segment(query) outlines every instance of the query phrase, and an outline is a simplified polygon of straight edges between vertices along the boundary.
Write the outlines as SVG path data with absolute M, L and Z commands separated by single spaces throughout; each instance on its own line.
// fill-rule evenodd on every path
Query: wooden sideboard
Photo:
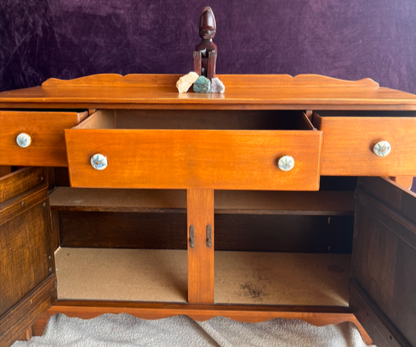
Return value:
M 128 313 L 147 320 L 184 314 L 201 321 L 219 315 L 246 322 L 258 322 L 278 317 L 304 320 L 317 326 L 350 321 L 357 325 L 366 343 L 373 341 L 379 346 L 416 346 L 416 195 L 408 189 L 411 177 L 416 176 L 416 95 L 380 87 L 373 80 L 345 81 L 314 75 L 219 75 L 226 87 L 226 94 L 179 94 L 174 87 L 179 75 L 121 75 L 105 74 L 65 81 L 52 78 L 39 87 L 0 93 L 0 346 L 9 346 L 16 340 L 42 334 L 50 316 L 59 313 L 87 319 L 106 313 Z

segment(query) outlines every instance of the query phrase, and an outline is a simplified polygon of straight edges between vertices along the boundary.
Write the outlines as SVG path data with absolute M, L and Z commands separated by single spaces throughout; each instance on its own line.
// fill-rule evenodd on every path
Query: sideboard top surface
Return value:
M 69 80 L 48 79 L 42 86 L 4 92 L 0 93 L 0 108 L 105 108 L 208 109 L 312 109 L 329 110 L 333 109 L 346 110 L 416 110 L 416 95 L 392 89 L 381 87 L 371 79 L 364 79 L 357 81 L 346 81 L 318 75 L 299 75 L 295 77 L 288 75 L 217 75 L 226 85 L 226 94 L 216 94 L 178 93 L 175 85 L 180 75 L 133 74 L 124 76 L 113 74 L 100 74 Z

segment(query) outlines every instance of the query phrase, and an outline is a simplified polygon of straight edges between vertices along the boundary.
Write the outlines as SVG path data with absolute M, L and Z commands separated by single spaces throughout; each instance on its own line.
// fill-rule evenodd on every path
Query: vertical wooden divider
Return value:
M 210 189 L 191 189 L 187 191 L 187 221 L 188 229 L 187 233 L 188 237 L 188 302 L 194 304 L 214 304 L 214 191 Z M 207 226 L 211 224 L 211 246 L 207 247 Z M 193 226 L 194 232 L 194 246 L 190 247 L 190 227 Z

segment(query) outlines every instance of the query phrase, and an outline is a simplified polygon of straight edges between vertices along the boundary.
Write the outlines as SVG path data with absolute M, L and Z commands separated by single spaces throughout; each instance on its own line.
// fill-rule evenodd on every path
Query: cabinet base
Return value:
M 352 322 L 359 330 L 363 339 L 366 344 L 372 344 L 372 340 L 358 321 L 348 308 L 342 307 L 306 306 L 276 306 L 220 305 L 173 304 L 165 303 L 146 303 L 124 302 L 98 301 L 59 301 L 54 305 L 32 326 L 34 336 L 41 336 L 44 332 L 50 318 L 54 315 L 60 313 L 64 314 L 69 317 L 75 317 L 83 319 L 91 319 L 106 313 L 118 314 L 123 313 L 129 314 L 138 318 L 151 320 L 156 319 L 166 318 L 178 315 L 185 315 L 197 321 L 205 321 L 217 316 L 221 316 L 242 322 L 255 323 L 266 321 L 274 318 L 297 319 L 304 321 L 312 325 L 319 326 L 323 326 L 331 324 L 335 325 L 344 322 Z

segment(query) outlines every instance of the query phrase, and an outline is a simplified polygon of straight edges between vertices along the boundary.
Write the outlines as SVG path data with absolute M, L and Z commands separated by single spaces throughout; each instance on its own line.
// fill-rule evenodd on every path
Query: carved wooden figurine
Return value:
M 217 54 L 217 45 L 211 40 L 214 38 L 216 31 L 216 23 L 214 14 L 211 8 L 208 6 L 204 8 L 204 9 L 201 15 L 200 20 L 199 34 L 202 39 L 201 43 L 196 46 L 196 50 L 193 54 L 194 66 L 194 71 L 200 75 L 200 76 L 204 76 L 211 80 L 211 79 L 215 77 Z

